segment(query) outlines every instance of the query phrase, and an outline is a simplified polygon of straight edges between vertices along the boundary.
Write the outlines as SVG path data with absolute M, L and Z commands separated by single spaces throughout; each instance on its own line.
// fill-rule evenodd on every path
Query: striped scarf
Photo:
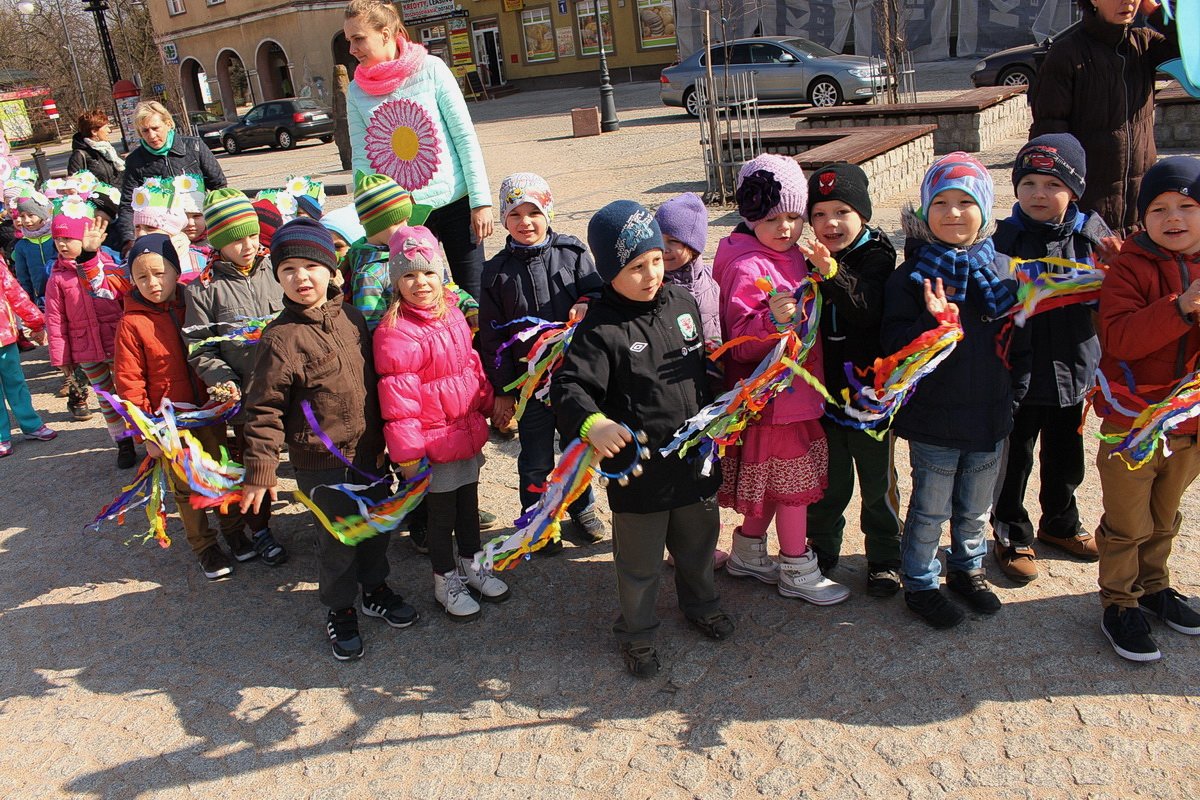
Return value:
M 945 289 L 954 289 L 951 300 L 961 304 L 968 290 L 968 285 L 979 292 L 987 316 L 995 318 L 1010 310 L 1016 301 L 1015 293 L 1001 276 L 997 275 L 992 266 L 996 251 L 991 239 L 987 238 L 967 250 L 955 248 L 940 242 L 930 242 L 923 244 L 917 253 L 913 271 L 909 274 L 918 284 L 927 278 L 932 282 L 941 277 Z

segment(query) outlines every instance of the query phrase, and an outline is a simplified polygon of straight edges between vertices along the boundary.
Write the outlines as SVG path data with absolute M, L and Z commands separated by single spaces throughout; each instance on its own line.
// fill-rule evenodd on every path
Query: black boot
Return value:
M 137 462 L 137 455 L 132 438 L 127 437 L 119 440 L 117 444 L 118 452 L 117 463 L 118 469 L 129 469 L 134 467 Z

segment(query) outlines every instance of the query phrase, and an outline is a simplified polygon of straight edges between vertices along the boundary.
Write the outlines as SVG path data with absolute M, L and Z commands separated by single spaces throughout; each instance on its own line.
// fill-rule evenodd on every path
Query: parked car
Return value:
M 1031 84 L 1052 43 L 1077 27 L 1081 23 L 1077 21 L 1061 31 L 1048 37 L 1040 43 L 1009 48 L 987 56 L 977 64 L 971 75 L 972 82 L 976 87 L 995 86 L 1015 86 Z
M 229 124 L 228 120 L 206 111 L 190 112 L 188 116 L 196 135 L 201 138 L 211 151 L 215 151 L 223 147 L 222 136 L 223 131 Z
M 238 122 L 228 126 L 221 132 L 221 140 L 227 153 L 236 154 L 250 147 L 265 146 L 286 150 L 293 148 L 296 142 L 306 139 L 316 138 L 325 143 L 332 142 L 334 133 L 334 123 L 330 109 L 320 107 L 310 99 L 294 98 L 284 98 L 268 101 L 254 106 Z
M 885 89 L 885 74 L 867 57 L 841 55 L 804 38 L 789 36 L 770 36 L 735 40 L 726 45 L 716 44 L 711 49 L 714 78 L 750 71 L 754 73 L 755 89 L 760 103 L 782 104 L 807 102 L 815 106 L 832 106 L 847 102 L 866 102 Z M 698 79 L 706 75 L 708 51 L 701 49 L 677 64 L 663 69 L 660 78 L 660 98 L 666 106 L 682 107 L 693 117 L 699 113 L 695 87 Z

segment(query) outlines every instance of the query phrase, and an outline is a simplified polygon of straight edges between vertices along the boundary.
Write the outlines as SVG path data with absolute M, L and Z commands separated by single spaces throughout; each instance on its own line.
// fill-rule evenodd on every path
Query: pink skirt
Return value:
M 827 485 L 828 445 L 818 419 L 777 425 L 752 424 L 743 434 L 741 444 L 727 449 L 721 460 L 722 484 L 718 493 L 719 505 L 733 509 L 744 516 L 761 517 L 771 511 L 774 505 L 807 506 L 822 498 Z

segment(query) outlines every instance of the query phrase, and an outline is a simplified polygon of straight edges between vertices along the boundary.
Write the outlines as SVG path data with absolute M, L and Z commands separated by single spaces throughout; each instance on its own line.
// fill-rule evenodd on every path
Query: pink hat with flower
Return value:
M 736 198 L 739 213 L 752 230 L 763 219 L 785 213 L 806 214 L 808 193 L 807 181 L 797 161 L 793 157 L 764 153 L 743 164 L 737 179 Z
M 95 210 L 91 204 L 77 195 L 67 195 L 53 200 L 54 212 L 51 227 L 51 234 L 54 238 L 83 239 L 89 222 L 95 218 Z

